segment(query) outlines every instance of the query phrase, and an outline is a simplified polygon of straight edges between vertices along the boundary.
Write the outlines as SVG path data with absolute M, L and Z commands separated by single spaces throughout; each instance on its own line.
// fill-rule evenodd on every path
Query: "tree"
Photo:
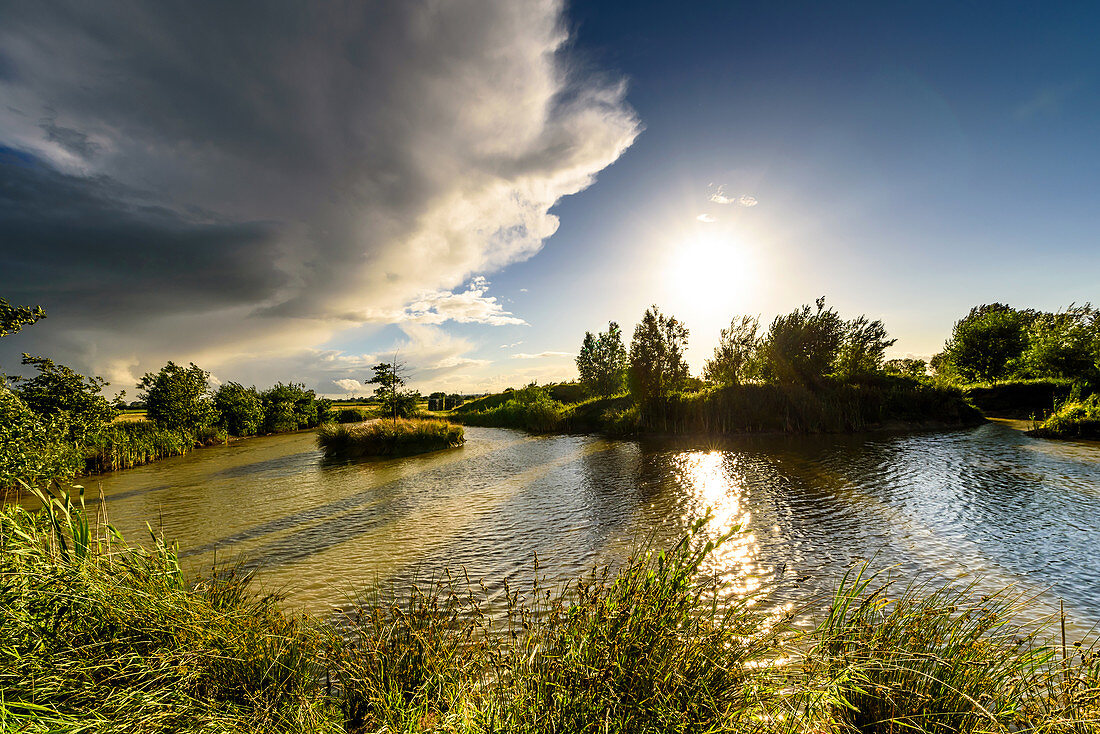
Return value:
M 148 418 L 158 425 L 167 429 L 191 431 L 211 425 L 217 418 L 208 385 L 209 373 L 192 363 L 185 368 L 170 361 L 156 373 L 146 373 L 136 387 L 142 391 L 139 395 L 145 403 Z
M 833 308 L 825 308 L 825 297 L 816 300 L 816 311 L 807 304 L 789 314 L 778 316 L 773 320 L 761 351 L 768 376 L 781 382 L 794 383 L 816 383 L 830 373 L 845 337 L 846 325 Z
M 229 382 L 221 385 L 213 395 L 214 405 L 219 415 L 218 425 L 232 435 L 237 436 L 254 435 L 262 429 L 264 424 L 264 408 L 261 396 L 255 387 L 246 388 L 237 382 Z
M 744 316 L 731 320 L 730 328 L 721 330 L 719 343 L 715 348 L 713 357 L 704 364 L 704 377 L 707 381 L 721 385 L 738 385 L 751 378 L 758 368 L 757 360 L 762 338 L 758 337 L 759 321 L 757 317 Z
M 1100 366 L 1100 313 L 1089 304 L 1078 306 L 1071 304 L 1065 311 L 1056 313 L 1040 313 L 1035 315 L 1028 328 L 1028 345 L 1020 360 L 1020 369 L 1026 376 L 1083 379 L 1088 382 L 1096 382 Z
M 1028 344 L 1028 329 L 1036 314 L 1032 312 L 1016 310 L 1004 304 L 995 303 L 978 306 L 971 309 L 968 315 L 954 325 L 953 332 L 944 349 L 944 361 L 951 371 L 965 379 L 983 381 L 994 381 L 1005 378 L 1016 368 Z
M 852 380 L 866 376 L 881 369 L 886 349 L 896 343 L 896 339 L 888 339 L 885 326 L 881 320 L 871 321 L 863 314 L 845 324 L 843 340 L 834 367 L 835 374 L 843 379 Z
M 117 410 L 100 392 L 110 384 L 100 376 L 86 377 L 63 365 L 56 364 L 53 360 L 23 353 L 22 364 L 32 366 L 39 372 L 32 378 L 12 377 L 15 391 L 26 406 L 44 418 L 60 418 L 67 424 L 71 440 L 81 445 L 88 436 L 100 430 L 117 415 Z
M 590 332 L 586 332 L 581 349 L 577 357 L 576 362 L 581 383 L 589 393 L 601 396 L 615 395 L 622 391 L 626 369 L 627 353 L 623 344 L 621 330 L 617 322 L 609 322 L 608 330 L 595 336 Z
M 276 433 L 314 427 L 320 424 L 325 418 L 331 406 L 330 401 L 317 398 L 314 390 L 305 388 L 305 384 L 280 382 L 260 394 L 264 418 L 263 425 L 265 433 Z
M 418 392 L 402 390 L 401 388 L 405 383 L 408 370 L 406 365 L 398 360 L 396 353 L 392 361 L 380 363 L 371 369 L 375 375 L 366 383 L 379 385 L 374 389 L 374 395 L 381 403 L 381 408 L 383 413 L 392 417 L 394 423 L 400 417 L 409 417 L 415 413 L 417 402 L 420 397 Z
M 8 336 L 17 333 L 25 326 L 29 326 L 46 317 L 44 310 L 39 306 L 32 307 L 11 305 L 6 299 L 0 297 L 0 337 Z
M 681 388 L 688 375 L 688 369 L 684 358 L 689 332 L 683 324 L 672 316 L 665 317 L 655 305 L 646 310 L 641 322 L 635 327 L 629 353 L 629 377 L 630 389 L 640 404 L 649 404 L 661 401 L 673 392 Z

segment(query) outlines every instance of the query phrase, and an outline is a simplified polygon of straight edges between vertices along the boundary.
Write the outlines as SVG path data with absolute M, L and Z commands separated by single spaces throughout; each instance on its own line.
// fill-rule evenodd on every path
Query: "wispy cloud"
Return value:
M 538 353 L 518 353 L 510 355 L 514 359 L 536 359 L 556 357 L 571 357 L 575 356 L 571 352 L 551 351 L 545 351 Z
M 722 186 L 719 186 L 715 192 L 709 197 L 709 201 L 718 204 L 724 205 L 733 203 L 734 199 L 727 196 L 725 194 Z
M 754 196 L 746 194 L 740 195 L 730 195 L 725 192 L 724 187 L 720 185 L 716 189 L 708 198 L 710 202 L 722 205 L 736 204 L 743 207 L 752 207 L 757 205 L 758 201 Z
M 1073 81 L 1041 88 L 1027 100 L 1013 111 L 1013 116 L 1018 120 L 1027 120 L 1043 114 L 1056 114 L 1061 111 L 1066 101 L 1076 93 L 1083 85 L 1080 81 Z
M 705 223 L 714 223 L 719 220 L 711 215 L 706 213 L 701 213 L 696 218 L 697 221 Z

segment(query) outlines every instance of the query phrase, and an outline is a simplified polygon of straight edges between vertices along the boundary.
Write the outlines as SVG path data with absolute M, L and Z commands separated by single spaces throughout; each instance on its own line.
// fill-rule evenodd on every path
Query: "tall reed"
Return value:
M 366 456 L 383 456 L 412 454 L 461 446 L 465 441 L 462 427 L 443 420 L 413 419 L 400 419 L 396 421 L 379 419 L 367 423 L 355 424 L 323 424 L 317 433 L 317 442 L 327 458 L 351 459 Z

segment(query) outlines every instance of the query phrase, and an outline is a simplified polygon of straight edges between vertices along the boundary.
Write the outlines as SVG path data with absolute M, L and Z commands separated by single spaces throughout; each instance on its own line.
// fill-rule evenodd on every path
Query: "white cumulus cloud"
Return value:
M 0 160 L 6 195 L 0 202 L 0 239 L 22 258 L 0 270 L 0 293 L 15 303 L 46 303 L 50 319 L 0 346 L 0 365 L 11 366 L 21 350 L 47 354 L 78 368 L 134 377 L 171 359 L 196 362 L 229 380 L 251 382 L 273 373 L 319 385 L 331 375 L 300 360 L 347 328 L 371 322 L 521 324 L 523 316 L 506 312 L 478 278 L 535 254 L 559 226 L 551 207 L 585 188 L 632 143 L 641 128 L 621 81 L 587 73 L 571 62 L 564 3 L 551 0 L 384 0 L 345 4 L 129 3 L 17 3 L 6 6 L 0 36 L 6 74 L 0 74 L 0 147 L 19 151 Z

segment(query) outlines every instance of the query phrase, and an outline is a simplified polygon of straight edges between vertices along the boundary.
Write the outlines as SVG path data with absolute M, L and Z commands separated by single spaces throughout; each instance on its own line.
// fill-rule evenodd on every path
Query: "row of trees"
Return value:
M 209 373 L 192 363 L 185 367 L 170 361 L 157 372 L 145 374 L 138 386 L 146 406 L 147 418 L 162 427 L 173 430 L 195 431 L 212 426 L 237 436 L 284 432 L 317 426 L 326 419 L 331 409 L 331 401 L 317 398 L 315 392 L 298 383 L 278 383 L 263 391 L 234 382 L 223 383 L 213 392 L 209 386 Z
M 1075 379 L 1097 385 L 1100 374 L 1100 311 L 1087 304 L 1080 306 L 1073 305 L 1061 312 L 1044 312 L 1032 309 L 1016 309 L 1001 302 L 973 307 L 967 315 L 956 323 L 943 351 L 932 358 L 931 363 L 938 375 L 963 381 L 991 382 L 1009 379 L 1048 378 Z
M 883 369 L 885 350 L 893 344 L 882 322 L 862 316 L 846 321 L 820 297 L 813 308 L 809 304 L 774 319 L 766 332 L 762 332 L 758 317 L 738 316 L 721 332 L 719 343 L 704 368 L 703 379 L 713 385 L 735 385 L 747 382 L 796 383 L 814 385 L 828 379 L 857 381 Z M 663 315 L 657 306 L 650 307 L 635 328 L 628 351 L 623 344 L 620 327 L 612 321 L 607 331 L 595 335 L 587 332 L 576 361 L 581 382 L 592 395 L 610 396 L 622 392 L 625 385 L 643 405 L 685 388 L 691 380 L 684 356 L 690 331 L 676 317 Z M 923 363 L 918 360 L 898 360 L 891 366 L 896 373 L 923 373 Z

